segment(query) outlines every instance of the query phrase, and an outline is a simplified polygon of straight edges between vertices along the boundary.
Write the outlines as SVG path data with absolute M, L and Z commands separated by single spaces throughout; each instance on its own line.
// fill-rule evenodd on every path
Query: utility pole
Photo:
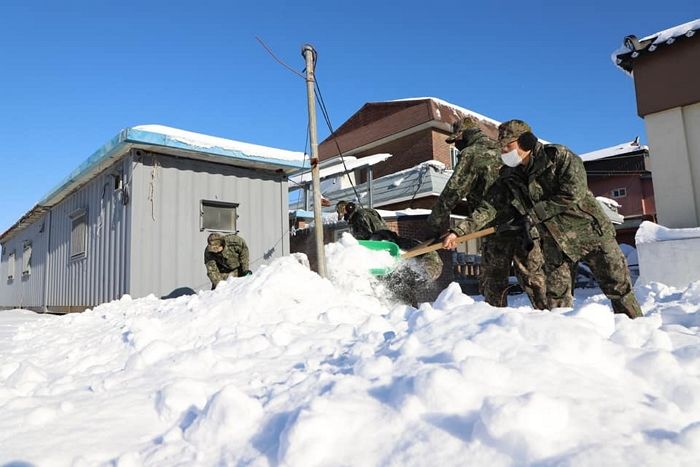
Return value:
M 309 120 L 309 126 L 311 153 L 311 161 L 310 161 L 312 177 L 315 236 L 318 274 L 322 277 L 326 278 L 325 265 L 325 259 L 323 235 L 323 225 L 321 213 L 322 209 L 321 200 L 319 168 L 316 113 L 315 92 L 315 61 L 316 53 L 312 45 L 306 43 L 302 49 L 302 55 L 304 56 L 306 64 L 306 74 L 307 96 Z

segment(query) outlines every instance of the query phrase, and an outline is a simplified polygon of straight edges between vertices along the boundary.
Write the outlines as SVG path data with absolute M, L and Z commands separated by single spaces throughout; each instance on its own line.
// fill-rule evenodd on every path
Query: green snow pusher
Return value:
M 442 244 L 441 240 L 429 240 L 401 254 L 400 248 L 396 243 L 385 240 L 359 240 L 358 243 L 368 249 L 378 251 L 387 251 L 395 260 L 394 265 L 369 269 L 372 275 L 380 277 L 385 276 L 393 272 L 396 268 L 400 260 L 407 259 L 422 255 L 429 252 L 438 250 L 442 248 Z M 459 237 L 454 241 L 458 244 L 474 239 L 490 235 L 496 232 L 496 227 L 491 227 Z
M 390 274 L 395 269 L 396 265 L 400 259 L 400 247 L 395 243 L 384 240 L 358 240 L 359 244 L 368 249 L 376 251 L 387 251 L 395 261 L 394 265 L 369 269 L 370 273 L 375 276 L 381 277 Z

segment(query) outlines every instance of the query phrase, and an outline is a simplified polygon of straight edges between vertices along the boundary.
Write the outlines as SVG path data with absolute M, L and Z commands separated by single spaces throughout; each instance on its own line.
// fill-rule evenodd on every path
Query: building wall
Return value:
M 129 158 L 124 158 L 69 196 L 51 209 L 49 249 L 47 276 L 48 285 L 47 304 L 49 310 L 62 312 L 77 311 L 119 298 L 127 292 L 129 208 L 130 203 L 120 190 L 115 190 L 115 175 L 119 175 L 123 183 L 129 184 L 131 168 Z M 79 209 L 87 210 L 87 235 L 86 254 L 82 257 L 71 260 L 70 251 L 72 220 L 70 216 Z
M 3 245 L 0 266 L 0 308 L 12 308 L 16 307 L 28 309 L 42 309 L 44 302 L 44 281 L 46 266 L 49 217 L 48 212 Z M 23 258 L 25 241 L 31 242 L 31 251 L 30 274 L 23 274 Z M 15 255 L 14 275 L 12 280 L 8 278 L 9 269 L 8 262 L 10 256 L 14 251 Z
M 645 116 L 645 124 L 652 156 L 650 163 L 654 178 L 655 200 L 659 223 L 667 227 L 674 228 L 696 227 L 700 225 L 700 103 L 679 107 Z
M 383 153 L 388 153 L 394 156 L 384 162 L 378 164 L 373 167 L 373 178 L 377 178 L 411 168 L 422 162 L 434 159 L 433 134 L 436 133 L 433 129 L 428 128 L 418 132 L 412 133 L 379 146 L 375 147 L 368 151 L 355 154 L 358 158 L 369 155 Z M 363 169 L 361 174 L 357 179 L 359 184 L 366 182 L 366 175 Z M 449 167 L 449 149 L 445 149 L 445 159 Z
M 697 77 L 700 73 L 700 38 L 697 34 L 690 38 L 681 37 L 671 46 L 661 45 L 657 51 L 644 53 L 635 60 L 633 69 L 638 111 L 638 115 L 643 117 L 666 110 L 689 105 L 700 102 L 700 88 L 697 84 Z
M 636 174 L 631 175 L 611 175 L 607 177 L 589 177 L 589 188 L 595 196 L 603 196 L 617 201 L 621 206 L 617 211 L 624 216 L 638 216 L 644 214 L 642 201 L 644 196 L 644 191 L 641 177 Z M 625 188 L 627 193 L 625 197 L 614 198 L 611 191 L 619 188 Z
M 206 275 L 203 260 L 206 239 L 210 231 L 200 230 L 200 208 L 202 200 L 239 203 L 237 227 L 250 248 L 251 269 L 255 270 L 262 265 L 289 252 L 287 181 L 284 175 L 270 172 L 244 169 L 219 164 L 135 151 L 135 159 L 132 203 L 133 225 L 131 247 L 131 283 L 129 294 L 138 297 L 153 293 L 159 296 L 171 296 L 186 290 L 208 290 L 211 285 Z

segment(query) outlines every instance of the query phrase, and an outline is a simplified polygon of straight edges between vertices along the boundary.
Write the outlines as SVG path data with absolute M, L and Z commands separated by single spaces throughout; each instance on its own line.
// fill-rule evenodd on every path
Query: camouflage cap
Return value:
M 477 119 L 471 116 L 467 116 L 462 119 L 457 121 L 452 124 L 452 134 L 444 141 L 451 143 L 459 139 L 463 132 L 469 129 L 478 128 L 478 124 Z
M 499 145 L 504 146 L 519 138 L 523 134 L 527 132 L 532 132 L 530 127 L 525 121 L 514 119 L 501 123 L 498 128 L 498 141 Z
M 225 237 L 222 233 L 214 232 L 209 235 L 207 239 L 208 244 L 207 249 L 212 252 L 212 247 L 223 247 L 225 243 L 224 239 Z
M 345 213 L 345 209 L 347 205 L 347 201 L 341 200 L 336 205 L 336 211 L 338 215 L 338 218 L 341 219 Z

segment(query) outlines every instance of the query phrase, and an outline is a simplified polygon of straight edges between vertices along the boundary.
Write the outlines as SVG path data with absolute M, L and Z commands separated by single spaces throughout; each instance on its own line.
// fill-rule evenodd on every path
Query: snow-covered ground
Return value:
M 534 311 L 521 296 L 511 297 L 511 308 L 497 309 L 463 294 L 454 283 L 433 303 L 414 308 L 386 300 L 381 284 L 353 265 L 364 251 L 347 239 L 329 249 L 329 280 L 322 279 L 291 257 L 280 259 L 249 277 L 231 279 L 215 290 L 170 300 L 125 298 L 82 313 L 59 317 L 17 310 L 0 313 L 0 466 L 182 466 L 247 465 L 260 466 L 393 465 L 397 466 L 604 465 L 700 465 L 700 280 L 682 291 L 654 283 L 636 291 L 647 317 L 635 320 L 612 314 L 607 300 L 593 289 L 578 294 L 574 310 Z

